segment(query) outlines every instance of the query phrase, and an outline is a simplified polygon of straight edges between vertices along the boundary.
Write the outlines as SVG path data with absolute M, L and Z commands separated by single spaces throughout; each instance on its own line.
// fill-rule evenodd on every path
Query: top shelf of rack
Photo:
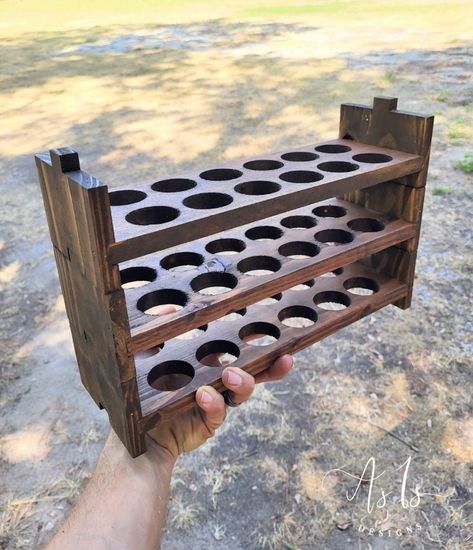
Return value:
M 123 186 L 109 192 L 115 238 L 109 249 L 109 261 L 118 263 L 262 219 L 352 191 L 413 174 L 422 169 L 424 157 L 344 139 L 338 140 L 292 148 L 279 153 L 264 155 L 237 162 L 225 163 L 218 167 L 190 173 L 185 173 L 149 182 Z

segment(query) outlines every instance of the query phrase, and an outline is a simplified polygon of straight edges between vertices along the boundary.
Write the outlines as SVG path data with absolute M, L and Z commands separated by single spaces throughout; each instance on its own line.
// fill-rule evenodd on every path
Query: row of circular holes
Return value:
M 207 272 L 197 276 L 190 283 L 193 290 L 202 294 L 216 294 L 226 292 L 234 288 L 239 280 L 232 274 L 225 272 Z M 160 308 L 172 299 L 174 304 L 183 307 L 187 302 L 187 297 L 184 292 L 173 289 L 162 289 L 143 295 L 137 302 L 138 308 L 146 314 L 163 314 Z M 278 271 L 281 266 L 280 261 L 270 256 L 252 256 L 242 260 L 236 265 L 239 271 L 248 275 L 264 275 Z M 121 272 L 122 284 L 126 287 L 132 287 L 143 286 L 155 280 L 157 275 L 155 269 L 148 267 L 130 267 Z M 279 246 L 278 252 L 282 255 L 292 259 L 303 259 L 317 255 L 320 250 L 317 245 L 306 241 L 292 241 Z M 197 267 L 203 263 L 204 259 L 200 254 L 193 252 L 179 252 L 167 256 L 161 260 L 161 266 L 168 270 L 179 267 Z M 208 244 L 206 248 L 214 253 L 220 253 L 229 251 L 237 253 L 242 251 L 245 247 L 245 243 L 238 239 L 221 239 Z M 321 242 L 333 242 L 346 243 L 353 240 L 353 235 L 346 231 L 335 229 L 327 229 L 315 234 L 314 237 Z M 365 218 L 348 221 L 349 228 L 360 231 L 378 231 L 384 229 L 382 223 L 377 220 Z
M 147 315 L 162 315 L 168 313 L 163 307 L 172 304 L 181 308 L 187 304 L 188 298 L 185 292 L 175 289 L 159 289 L 148 293 L 139 298 L 137 302 L 138 309 Z M 213 295 L 222 294 L 234 289 L 238 283 L 238 278 L 231 273 L 214 271 L 199 274 L 189 283 L 193 291 L 205 295 Z M 270 256 L 252 256 L 242 260 L 237 264 L 237 268 L 241 273 L 251 276 L 262 276 L 274 273 L 280 269 L 281 265 L 279 260 Z M 290 243 L 286 243 L 280 247 L 279 252 L 293 259 L 303 259 L 316 255 L 319 251 L 319 246 L 305 241 L 296 241 Z M 140 271 L 137 275 L 141 278 L 149 274 Z M 150 268 L 143 268 L 150 271 L 154 278 L 155 272 Z
M 161 267 L 170 271 L 182 271 L 197 268 L 205 261 L 202 255 L 194 252 L 177 252 L 163 258 L 160 263 Z M 127 268 L 121 272 L 124 288 L 131 288 L 137 286 L 142 286 L 148 282 L 152 282 L 156 277 L 156 271 L 151 268 Z M 243 240 L 232 238 L 221 238 L 210 242 L 205 247 L 206 251 L 212 254 L 235 254 L 243 251 L 246 247 Z M 276 226 L 264 225 L 250 228 L 244 233 L 247 238 L 254 241 L 276 240 L 284 236 L 284 231 Z M 290 229 L 305 229 L 317 226 L 317 219 L 308 215 L 296 215 L 283 218 L 279 223 L 284 227 Z M 325 205 L 314 208 L 312 212 L 315 216 L 337 218 L 344 217 L 347 213 L 344 207 L 333 205 Z M 360 218 L 351 228 L 358 231 L 379 231 L 384 228 L 383 224 L 377 220 L 365 218 Z M 144 276 L 143 279 L 137 279 L 141 269 Z M 140 282 L 135 286 L 134 282 Z
M 187 362 L 180 360 L 169 360 L 154 367 L 150 370 L 147 379 L 150 386 L 161 391 L 174 391 L 183 387 L 191 381 L 194 375 L 194 368 Z M 240 348 L 234 343 L 227 340 L 214 340 L 205 343 L 198 348 L 195 354 L 197 361 L 204 365 L 221 367 L 237 360 L 240 354 Z M 269 345 L 280 338 L 280 329 L 275 325 L 265 321 L 248 323 L 239 330 L 239 338 L 247 344 L 259 346 Z M 281 323 L 291 328 L 304 328 L 314 325 L 318 318 L 316 310 L 306 305 L 291 305 L 279 311 L 278 318 Z M 338 310 L 347 308 L 351 303 L 350 297 L 343 292 L 327 290 L 316 294 L 313 299 L 315 305 L 321 309 L 330 310 Z M 372 279 L 361 277 L 355 277 L 344 281 L 344 287 L 349 293 L 366 295 L 373 294 L 379 290 L 377 283 Z
M 189 330 L 174 337 L 174 339 L 181 340 L 189 340 L 197 337 L 207 330 L 208 326 L 206 323 L 205 325 Z M 243 308 L 237 311 L 229 313 L 215 320 L 218 322 L 227 321 L 233 321 L 246 315 L 248 308 Z M 276 303 L 282 299 L 283 293 L 281 292 L 271 297 L 265 298 L 251 305 L 250 308 L 269 305 Z M 156 354 L 164 347 L 164 343 L 136 354 L 135 357 L 141 359 L 146 359 Z M 287 289 L 290 291 L 301 291 L 313 287 L 315 283 L 315 278 Z M 166 304 L 162 306 L 158 306 L 161 310 L 161 314 L 171 313 L 179 310 L 181 308 L 173 304 Z M 344 272 L 344 268 L 339 268 L 331 272 L 327 272 L 317 278 L 329 278 L 338 276 Z M 349 292 L 362 295 L 372 293 L 363 288 L 350 287 Z
M 160 224 L 170 222 L 178 217 L 179 212 L 176 208 L 159 205 L 135 210 L 126 215 L 126 220 L 130 223 L 138 225 Z M 184 206 L 194 209 L 209 209 L 225 207 L 234 200 L 230 195 L 223 193 L 207 192 L 188 196 L 183 201 Z M 248 181 L 235 186 L 235 192 L 250 195 L 264 195 L 278 192 L 281 187 L 278 183 L 269 181 Z M 151 187 L 154 191 L 169 192 L 175 192 L 189 190 L 196 186 L 196 182 L 189 179 L 169 179 L 154 183 Z M 110 202 L 112 206 L 132 204 L 144 200 L 147 196 L 146 192 L 135 190 L 120 190 L 110 193 Z M 294 183 L 312 183 L 321 180 L 324 176 L 317 172 L 304 170 L 297 170 L 284 173 L 279 176 L 283 181 Z M 233 169 L 216 169 L 203 172 L 199 177 L 213 181 L 221 181 L 235 179 L 241 176 L 243 172 Z M 360 166 L 347 162 L 323 162 L 317 166 L 320 170 L 331 172 L 346 172 L 357 170 Z M 278 169 L 285 164 L 274 160 L 256 160 L 248 162 L 243 165 L 246 169 L 262 171 Z M 390 156 L 374 153 L 365 153 L 352 156 L 355 161 L 370 163 L 383 163 L 392 160 Z M 293 160 L 306 161 L 318 158 L 317 154 L 306 152 L 294 152 L 281 155 L 286 160 Z M 341 145 L 318 146 L 316 150 L 328 153 L 337 153 L 351 151 L 349 147 Z
M 201 265 L 205 259 L 200 254 L 193 252 L 179 252 L 168 255 L 161 260 L 160 265 L 165 269 L 171 271 L 180 271 L 193 269 Z M 121 272 L 122 284 L 125 288 L 132 288 L 152 282 L 156 277 L 156 272 L 153 268 L 139 267 L 125 269 Z M 221 238 L 210 242 L 205 247 L 206 251 L 212 254 L 235 254 L 243 251 L 246 247 L 243 240 L 231 238 Z M 264 225 L 250 228 L 244 233 L 247 238 L 254 241 L 276 240 L 284 236 L 284 231 L 276 226 Z M 309 215 L 296 215 L 283 218 L 279 223 L 284 227 L 290 229 L 308 229 L 317 225 L 317 219 Z M 356 231 L 375 232 L 383 230 L 384 226 L 380 221 L 370 218 L 360 218 L 351 222 L 350 228 Z M 335 205 L 323 205 L 313 209 L 312 213 L 316 216 L 326 218 L 341 218 L 347 214 L 346 208 Z M 140 269 L 145 277 L 139 279 Z

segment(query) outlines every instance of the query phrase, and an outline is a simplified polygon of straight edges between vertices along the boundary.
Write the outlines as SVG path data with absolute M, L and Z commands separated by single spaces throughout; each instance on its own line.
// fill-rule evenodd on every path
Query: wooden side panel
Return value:
M 397 98 L 374 98 L 372 107 L 345 103 L 341 107 L 339 137 L 367 144 L 386 147 L 421 156 L 423 160 L 421 169 L 416 173 L 370 187 L 347 193 L 342 198 L 359 205 L 377 210 L 388 216 L 393 216 L 417 225 L 416 236 L 380 254 L 377 268 L 407 284 L 409 288 L 409 294 L 394 305 L 404 309 L 410 306 L 414 281 L 416 254 L 418 246 L 433 127 L 433 116 L 426 116 L 397 110 Z M 388 254 L 393 254 L 393 262 L 388 258 Z
M 416 251 L 418 244 L 418 238 L 422 216 L 425 188 L 418 188 L 401 185 L 397 182 L 389 181 L 372 187 L 355 191 L 344 195 L 343 198 L 348 201 L 382 213 L 389 219 L 400 219 L 417 225 L 417 232 L 415 237 L 401 243 L 398 246 L 411 252 Z
M 341 110 L 339 132 L 339 137 L 374 146 L 380 146 L 408 153 L 419 155 L 424 158 L 423 166 L 418 173 L 399 178 L 400 183 L 415 187 L 425 187 L 433 128 L 434 117 L 397 110 L 397 98 L 389 98 L 375 97 L 373 101 L 373 107 L 353 104 L 341 104 Z
M 108 247 L 114 241 L 107 187 L 80 170 L 77 153 L 67 149 L 51 151 L 50 155 L 39 155 L 36 159 L 45 206 L 60 280 L 82 381 L 97 404 L 106 409 L 112 426 L 131 454 L 135 456 L 145 451 L 144 438 L 138 428 L 141 415 L 134 360 L 128 350 L 130 335 L 125 299 L 120 283 L 118 267 L 110 264 L 106 255 Z

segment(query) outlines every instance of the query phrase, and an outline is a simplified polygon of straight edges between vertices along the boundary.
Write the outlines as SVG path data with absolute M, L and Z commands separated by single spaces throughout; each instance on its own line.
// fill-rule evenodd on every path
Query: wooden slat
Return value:
M 400 247 L 412 252 L 416 250 L 418 245 L 418 238 L 420 230 L 425 192 L 425 188 L 418 188 L 401 185 L 397 182 L 388 181 L 369 188 L 355 191 L 344 195 L 344 200 L 363 206 L 381 213 L 389 218 L 393 217 L 416 225 L 416 231 L 414 236 L 408 240 L 399 244 Z
M 156 271 L 156 280 L 144 286 L 125 290 L 131 329 L 130 350 L 135 353 L 157 345 L 179 334 L 201 326 L 232 311 L 240 310 L 250 304 L 342 266 L 346 265 L 410 238 L 415 234 L 416 226 L 380 215 L 372 210 L 358 207 L 350 203 L 334 199 L 315 204 L 310 207 L 288 212 L 284 215 L 266 219 L 261 225 L 281 231 L 282 236 L 276 240 L 256 241 L 247 238 L 246 233 L 259 228 L 260 224 L 249 224 L 209 238 L 195 241 L 179 249 L 172 249 L 134 261 L 122 264 L 122 271 L 130 267 L 150 269 Z M 187 304 L 180 310 L 170 314 L 158 316 L 144 314 L 137 306 L 138 300 L 151 293 L 163 289 L 177 290 L 187 296 Z M 203 295 L 193 290 L 192 281 L 206 273 L 215 273 L 234 277 L 237 283 L 233 290 L 215 295 Z M 239 270 L 239 263 L 248 258 L 269 257 L 281 263 L 280 269 L 265 276 L 247 276 Z M 202 259 L 202 264 L 192 271 L 178 272 L 167 271 L 161 264 L 176 258 L 176 254 L 190 253 Z M 290 243 L 306 243 L 310 247 L 318 246 L 321 250 L 316 256 L 303 259 L 290 259 L 277 251 Z M 221 242 L 225 239 L 235 239 L 246 248 L 239 253 L 230 255 L 217 255 L 207 251 L 208 243 Z M 354 240 L 345 244 L 329 245 L 317 241 L 314 235 L 328 230 L 344 232 Z M 349 228 L 352 221 L 361 219 L 381 223 L 384 229 L 372 232 L 355 231 Z M 284 226 L 285 221 L 298 216 L 317 225 L 306 229 L 288 228 Z M 347 213 L 339 218 L 314 216 L 313 212 L 332 208 Z
M 194 406 L 195 392 L 199 386 L 210 384 L 220 391 L 224 389 L 221 379 L 222 368 L 202 365 L 196 358 L 196 351 L 203 345 L 218 340 L 228 342 L 238 348 L 240 355 L 231 366 L 238 366 L 253 374 L 265 369 L 278 357 L 285 353 L 294 353 L 318 341 L 365 316 L 403 297 L 407 291 L 407 286 L 394 279 L 385 277 L 365 266 L 358 264 L 354 264 L 344 269 L 343 273 L 334 278 L 323 278 L 317 279 L 314 286 L 302 291 L 289 291 L 284 293 L 280 301 L 270 305 L 255 305 L 248 309 L 244 316 L 234 321 L 216 321 L 210 324 L 207 330 L 200 336 L 192 340 L 173 340 L 165 344 L 163 349 L 154 356 L 137 362 L 138 383 L 144 418 L 142 424 L 143 429 L 149 429 L 158 421 L 162 421 L 179 412 Z M 188 364 L 195 373 L 193 378 L 186 386 L 174 391 L 158 391 L 149 385 L 147 378 L 152 369 L 177 358 Z M 280 332 L 279 339 L 269 345 L 256 347 L 242 341 L 239 336 L 239 332 L 242 327 L 255 322 L 269 323 Z M 279 320 L 278 315 L 285 307 L 300 305 L 310 308 L 318 317 L 314 325 L 303 328 L 288 327 Z M 316 306 L 313 300 L 315 295 L 324 291 L 340 292 L 352 301 L 346 309 L 335 311 L 327 311 Z M 362 277 L 375 281 L 379 290 L 370 296 L 351 295 L 344 287 L 344 283 L 355 277 Z
M 123 186 L 111 192 L 130 190 L 147 194 L 145 198 L 132 204 L 112 206 L 113 223 L 117 242 L 110 245 L 109 260 L 113 263 L 118 263 L 226 230 L 259 220 L 351 191 L 414 173 L 420 170 L 424 162 L 424 158 L 389 149 L 374 147 L 347 140 L 335 140 L 323 144 L 306 146 L 292 149 L 300 152 L 318 154 L 317 160 L 303 162 L 287 161 L 281 157 L 288 152 L 259 156 L 267 161 L 285 163 L 282 167 L 271 170 L 251 170 L 244 168 L 244 164 L 253 160 L 225 164 L 225 168 L 239 170 L 242 176 L 228 181 L 207 181 L 195 173 L 181 174 L 173 178 L 189 179 L 197 183 L 192 189 L 175 193 L 154 191 L 151 187 L 153 182 Z M 162 207 L 174 209 L 177 218 L 161 224 L 137 225 L 127 221 L 127 217 L 140 209 Z M 217 208 L 201 209 L 189 208 L 183 203 L 191 197 L 202 193 L 218 193 L 232 202 Z M 279 191 L 264 195 L 248 195 L 235 192 L 235 186 L 252 181 L 263 181 L 281 186 Z M 286 172 L 307 171 L 320 174 L 324 179 L 311 183 L 286 182 L 282 178 Z M 332 172 L 319 168 L 327 163 L 349 163 L 357 167 L 355 171 Z M 393 160 L 386 162 L 356 162 L 353 157 L 360 154 L 386 155 Z M 349 151 L 341 153 L 328 153 L 316 150 L 322 145 L 350 147 Z

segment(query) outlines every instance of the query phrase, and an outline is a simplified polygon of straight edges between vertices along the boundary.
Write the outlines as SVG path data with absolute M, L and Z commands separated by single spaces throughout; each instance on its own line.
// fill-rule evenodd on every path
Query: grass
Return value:
M 452 187 L 448 186 L 437 186 L 435 187 L 434 187 L 432 192 L 434 196 L 443 196 L 452 193 L 453 191 Z
M 440 102 L 446 102 L 448 98 L 448 93 L 444 90 L 439 90 L 436 95 L 436 100 Z
M 130 25 L 186 23 L 208 20 L 225 19 L 241 22 L 256 19 L 283 21 L 303 20 L 307 24 L 333 23 L 335 16 L 337 25 L 366 24 L 370 19 L 382 17 L 384 21 L 400 30 L 405 30 L 405 11 L 409 10 L 409 28 L 431 28 L 442 24 L 444 30 L 452 26 L 452 38 L 469 31 L 469 22 L 473 17 L 473 4 L 455 1 L 426 2 L 422 0 L 401 0 L 397 2 L 390 0 L 368 0 L 362 4 L 345 0 L 329 0 L 313 2 L 290 2 L 283 0 L 219 2 L 215 0 L 159 0 L 152 3 L 141 0 L 116 1 L 110 0 L 83 0 L 72 9 L 69 3 L 58 0 L 45 0 L 41 2 L 34 0 L 5 0 L 0 3 L 0 35 L 17 37 L 18 33 L 45 32 L 55 32 L 72 29 L 126 24 Z
M 464 154 L 464 158 L 456 163 L 455 166 L 456 168 L 461 170 L 466 173 L 473 173 L 473 151 L 471 152 L 467 152 Z
M 391 83 L 395 82 L 396 78 L 396 74 L 392 71 L 389 71 L 385 72 L 382 78 L 386 81 L 390 83 Z
M 470 130 L 468 126 L 465 122 L 462 117 L 456 117 L 448 124 L 447 134 L 448 138 L 453 140 L 457 140 L 464 139 L 468 138 L 470 134 Z

